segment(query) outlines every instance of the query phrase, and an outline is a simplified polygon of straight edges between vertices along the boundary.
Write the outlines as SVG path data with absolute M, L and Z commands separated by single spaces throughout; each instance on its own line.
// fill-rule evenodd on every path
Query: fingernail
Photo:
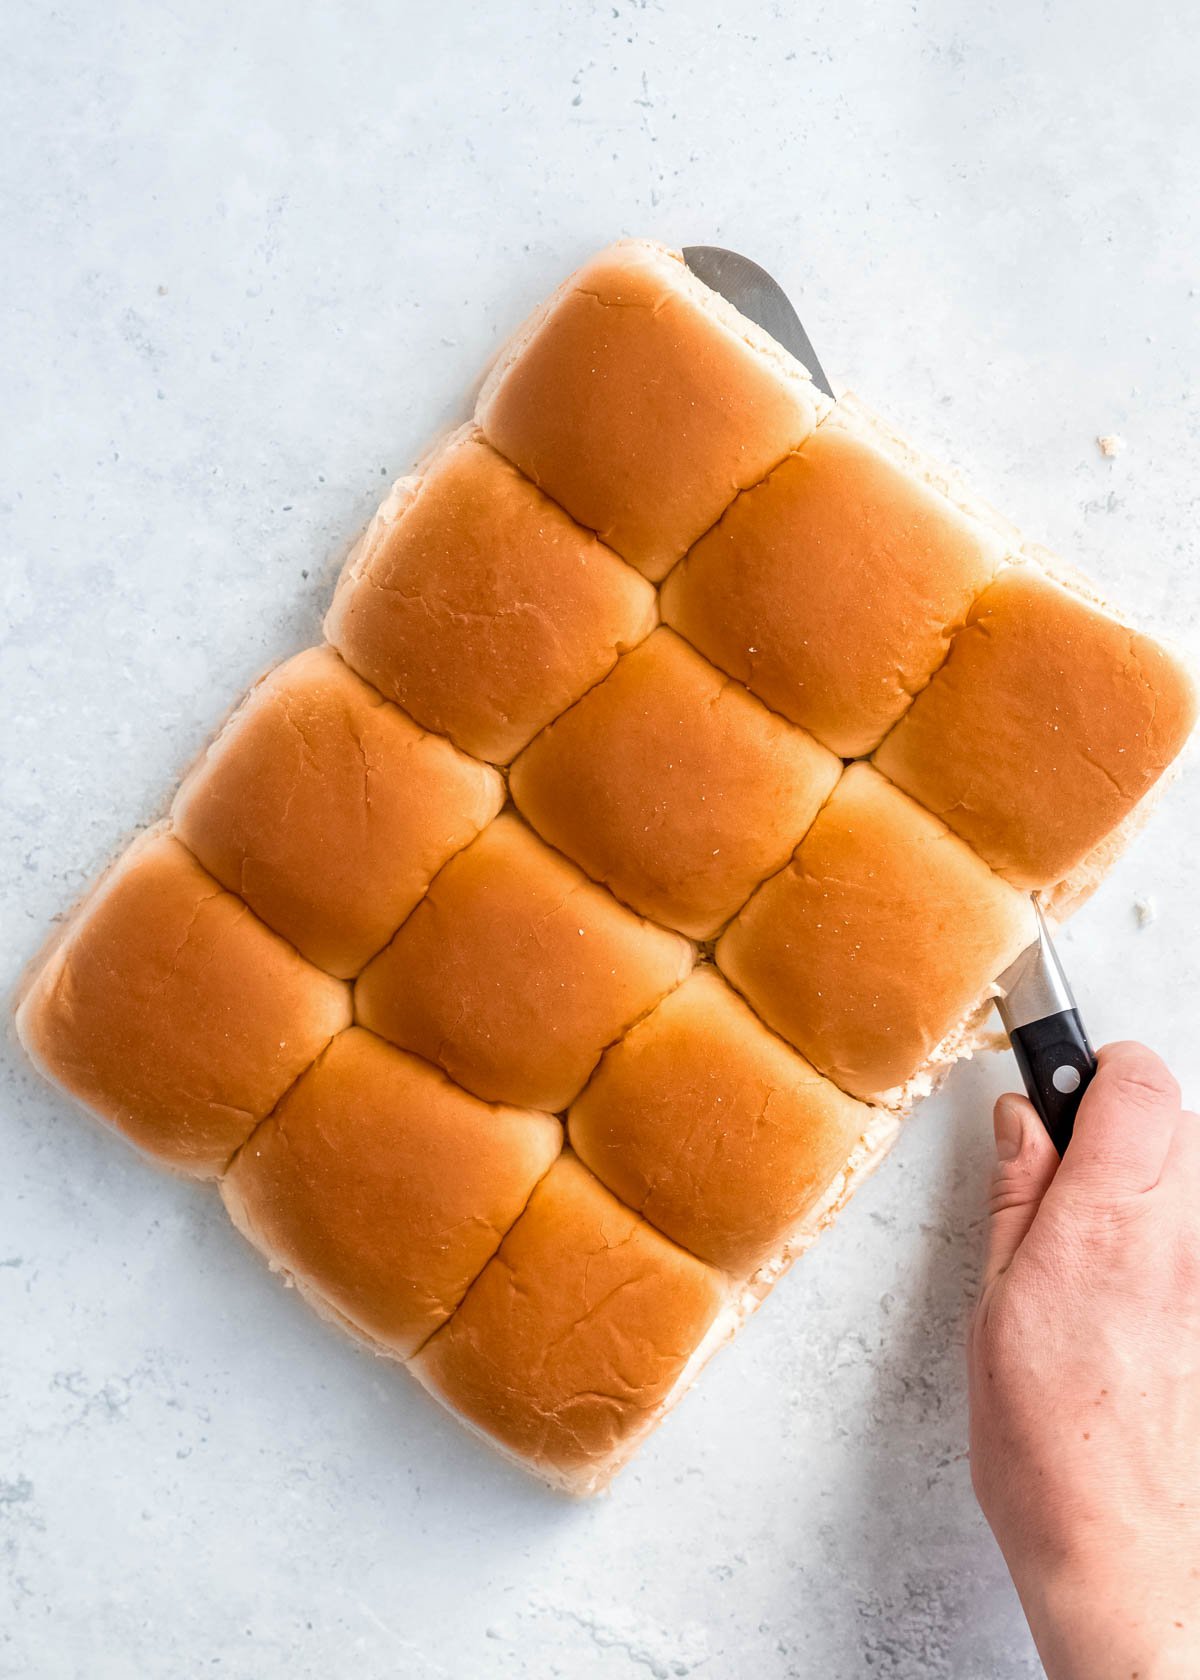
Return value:
M 997 1100 L 994 1111 L 994 1130 L 997 1158 L 1003 1162 L 1015 1159 L 1020 1152 L 1023 1140 L 1023 1113 L 1020 1099 L 1011 1094 L 1004 1094 Z

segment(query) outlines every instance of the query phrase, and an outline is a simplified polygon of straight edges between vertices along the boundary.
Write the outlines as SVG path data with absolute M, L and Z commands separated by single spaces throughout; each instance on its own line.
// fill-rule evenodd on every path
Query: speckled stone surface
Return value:
M 12 984 L 49 925 L 130 833 L 163 810 L 179 771 L 262 667 L 313 639 L 341 557 L 382 489 L 461 408 L 481 366 L 522 313 L 587 252 L 624 231 L 742 247 L 790 286 L 829 369 L 1159 628 L 1197 646 L 1198 117 L 1184 8 L 918 0 L 918 4 L 445 4 L 17 4 L 6 14 L 3 314 L 0 813 L 3 963 Z M 990 1098 L 1013 1079 L 1008 1058 L 964 1066 L 917 1115 L 886 1167 L 602 1501 L 569 1505 L 487 1455 L 395 1372 L 340 1340 L 279 1286 L 232 1232 L 213 1193 L 162 1176 L 43 1087 L 8 1044 L 0 1115 L 0 1675 L 18 1680 L 363 1677 L 763 1680 L 1022 1680 L 1039 1670 L 1002 1565 L 969 1493 L 961 1339 L 978 1268 Z M 1192 773 L 1063 942 L 1094 1034 L 1146 1036 L 1200 1095 L 1194 837 L 1200 827 L 1200 777 Z

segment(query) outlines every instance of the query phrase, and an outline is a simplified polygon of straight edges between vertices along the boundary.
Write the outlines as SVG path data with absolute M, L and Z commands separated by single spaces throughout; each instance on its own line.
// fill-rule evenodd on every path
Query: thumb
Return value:
M 1030 1228 L 1058 1166 L 1058 1156 L 1032 1104 L 1024 1097 L 1009 1092 L 998 1099 L 994 1112 L 996 1159 L 989 1194 L 988 1238 L 983 1283 L 985 1291 L 1007 1269 Z

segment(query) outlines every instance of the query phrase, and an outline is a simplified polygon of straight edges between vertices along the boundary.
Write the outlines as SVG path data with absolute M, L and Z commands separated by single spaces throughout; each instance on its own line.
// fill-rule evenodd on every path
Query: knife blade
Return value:
M 765 331 L 806 367 L 817 387 L 831 399 L 835 395 L 821 366 L 811 342 L 789 298 L 780 285 L 764 269 L 741 254 L 723 248 L 707 246 L 689 246 L 682 249 L 685 264 L 694 275 Z

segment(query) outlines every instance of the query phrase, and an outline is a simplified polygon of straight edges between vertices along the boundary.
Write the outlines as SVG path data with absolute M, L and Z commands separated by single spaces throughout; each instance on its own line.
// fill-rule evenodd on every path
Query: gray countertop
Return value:
M 162 811 L 178 772 L 262 666 L 313 640 L 343 551 L 386 485 L 463 404 L 482 363 L 527 308 L 588 251 L 625 231 L 744 248 L 790 286 L 828 368 L 1155 626 L 1197 645 L 1198 65 L 1183 6 L 986 4 L 553 3 L 163 5 L 137 0 L 36 7 L 21 0 L 6 22 L 10 125 L 3 150 L 3 489 L 0 809 L 4 963 L 13 981 L 49 926 L 130 832 Z M 9 1047 L 0 1110 L 0 1675 L 31 1679 L 427 1677 L 1013 1680 L 1039 1672 L 1016 1602 L 968 1487 L 961 1341 L 978 1265 L 991 1098 L 1014 1078 L 1007 1057 L 966 1065 L 915 1116 L 889 1162 L 603 1500 L 567 1504 L 486 1454 L 395 1372 L 339 1340 L 273 1279 L 228 1227 L 213 1193 L 159 1174 L 41 1085 Z M 1200 1095 L 1197 835 L 1200 777 L 1185 778 L 1062 943 L 1095 1036 L 1146 1036 Z M 1128 447 L 1105 459 L 1097 435 L 1118 434 Z

